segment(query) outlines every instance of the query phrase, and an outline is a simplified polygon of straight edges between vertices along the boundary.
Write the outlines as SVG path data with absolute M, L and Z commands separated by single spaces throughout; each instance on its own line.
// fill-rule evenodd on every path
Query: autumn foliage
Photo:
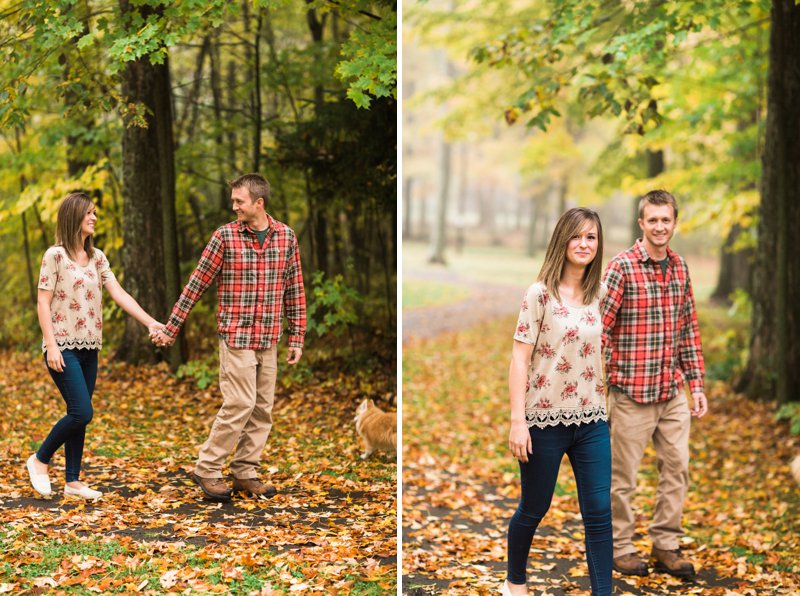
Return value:
M 51 473 L 55 496 L 50 500 L 36 498 L 28 483 L 23 463 L 63 412 L 62 401 L 40 358 L 6 352 L 0 354 L 0 393 L 6 413 L 0 421 L 0 457 L 4 471 L 0 486 L 0 593 L 57 589 L 62 592 L 286 594 L 377 594 L 396 592 L 396 464 L 394 454 L 378 454 L 362 462 L 353 422 L 354 409 L 363 397 L 384 398 L 364 377 L 310 378 L 277 388 L 273 430 L 262 460 L 261 474 L 275 484 L 280 493 L 270 500 L 239 498 L 228 504 L 207 502 L 188 475 L 221 401 L 215 382 L 202 391 L 192 382 L 176 380 L 164 366 L 131 366 L 114 363 L 103 351 L 84 458 L 84 480 L 106 494 L 95 503 L 63 499 L 63 449 L 53 459 Z
M 508 449 L 508 401 L 506 383 L 514 319 L 503 319 L 431 339 L 409 339 L 403 346 L 403 585 L 405 594 L 488 594 L 496 592 L 505 574 L 507 524 L 519 496 L 519 469 Z M 747 400 L 721 381 L 708 382 L 709 415 L 692 423 L 690 487 L 683 521 L 687 532 L 681 547 L 701 570 L 695 582 L 685 583 L 666 574 L 654 573 L 644 579 L 613 575 L 618 594 L 700 593 L 705 594 L 791 594 L 800 589 L 800 490 L 791 478 L 788 464 L 800 446 L 798 437 L 789 435 L 787 426 L 774 420 L 775 404 Z M 537 594 L 589 593 L 589 579 L 584 556 L 583 531 L 571 468 L 565 458 L 551 507 L 534 539 L 529 564 L 529 586 Z M 637 547 L 645 556 L 651 549 L 646 529 L 652 518 L 656 484 L 656 461 L 650 446 L 641 467 L 635 507 L 637 514 Z

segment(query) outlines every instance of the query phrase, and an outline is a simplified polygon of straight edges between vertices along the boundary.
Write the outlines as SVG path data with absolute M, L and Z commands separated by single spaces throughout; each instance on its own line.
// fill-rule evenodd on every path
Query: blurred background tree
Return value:
M 800 264 L 789 256 L 789 231 L 800 222 L 800 205 L 794 196 L 800 185 L 800 148 L 787 137 L 800 129 L 800 9 L 793 0 L 682 2 L 530 1 L 489 0 L 484 2 L 440 0 L 408 6 L 404 23 L 404 229 L 411 255 L 416 243 L 429 243 L 440 264 L 467 242 L 475 246 L 502 246 L 531 256 L 541 251 L 559 214 L 575 204 L 596 206 L 604 221 L 610 257 L 639 236 L 635 212 L 638 196 L 652 188 L 667 188 L 679 199 L 681 210 L 674 246 L 689 257 L 699 298 L 729 305 L 751 317 L 745 336 L 735 340 L 745 355 L 730 373 L 751 397 L 786 401 L 800 399 L 800 322 Z M 443 248 L 433 242 L 443 227 L 449 237 Z M 459 156 L 443 147 L 462 145 Z
M 125 288 L 153 315 L 164 321 L 213 230 L 232 219 L 227 180 L 254 170 L 268 177 L 274 191 L 267 210 L 298 233 L 309 300 L 314 297 L 311 279 L 336 279 L 357 313 L 347 324 L 373 362 L 394 367 L 396 327 L 396 3 L 378 0 L 198 2 L 166 3 L 156 0 L 56 0 L 49 3 L 0 1 L 0 50 L 5 61 L 0 77 L 0 245 L 3 257 L 0 344 L 32 349 L 40 337 L 35 311 L 36 282 L 41 254 L 53 242 L 56 207 L 69 190 L 82 189 L 92 193 L 99 208 L 96 244 L 107 253 Z M 188 322 L 182 341 L 166 355 L 174 369 L 187 359 L 212 354 L 216 336 L 214 290 L 207 293 Z M 120 357 L 131 362 L 151 362 L 158 358 L 143 329 L 106 300 L 107 338 Z M 325 317 L 325 305 L 317 305 L 316 316 Z M 315 333 L 310 341 L 325 342 Z

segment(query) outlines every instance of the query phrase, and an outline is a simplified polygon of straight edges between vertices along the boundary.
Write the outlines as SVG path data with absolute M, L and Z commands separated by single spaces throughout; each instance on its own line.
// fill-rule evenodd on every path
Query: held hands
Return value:
M 524 463 L 528 463 L 528 454 L 532 453 L 532 446 L 530 434 L 526 422 L 512 422 L 509 434 L 509 448 L 513 455 L 520 461 Z
M 155 321 L 148 326 L 151 341 L 158 347 L 166 347 L 170 346 L 174 343 L 175 339 L 165 334 L 164 330 L 165 326 L 157 321 Z

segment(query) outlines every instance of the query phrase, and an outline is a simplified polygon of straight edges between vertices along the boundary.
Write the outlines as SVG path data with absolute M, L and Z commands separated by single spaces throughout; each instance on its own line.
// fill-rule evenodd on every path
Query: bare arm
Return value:
M 528 462 L 528 454 L 533 451 L 525 414 L 525 399 L 528 370 L 534 346 L 520 341 L 514 341 L 509 372 L 509 395 L 511 415 L 509 438 L 509 447 L 513 455 L 523 462 Z
M 38 289 L 37 304 L 37 311 L 39 323 L 42 331 L 45 344 L 47 364 L 52 369 L 58 372 L 63 372 L 64 364 L 63 357 L 55 339 L 55 335 L 51 315 L 51 303 L 53 296 L 53 292 L 49 290 Z
M 109 281 L 104 285 L 112 299 L 127 313 L 148 328 L 151 334 L 163 328 L 163 325 L 158 322 L 143 309 L 120 285 L 115 279 Z

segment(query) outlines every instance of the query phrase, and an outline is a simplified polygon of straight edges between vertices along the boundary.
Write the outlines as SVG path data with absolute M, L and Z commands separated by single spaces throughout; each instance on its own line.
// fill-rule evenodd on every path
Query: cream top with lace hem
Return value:
M 600 295 L 589 305 L 574 307 L 560 303 L 546 291 L 545 285 L 537 281 L 527 291 L 522 303 L 514 339 L 535 346 L 529 367 L 526 388 L 525 412 L 528 426 L 543 428 L 560 424 L 580 424 L 607 419 L 601 357 L 602 326 L 599 309 L 600 301 L 607 291 L 605 285 L 601 285 Z
M 42 260 L 38 288 L 54 292 L 51 302 L 51 317 L 56 342 L 60 350 L 71 349 L 102 349 L 102 290 L 104 285 L 110 281 L 116 279 L 103 252 L 94 247 L 94 255 L 85 267 L 69 259 L 66 250 L 61 246 L 53 246 L 46 251 Z M 42 339 L 42 351 L 46 352 L 46 343 Z

